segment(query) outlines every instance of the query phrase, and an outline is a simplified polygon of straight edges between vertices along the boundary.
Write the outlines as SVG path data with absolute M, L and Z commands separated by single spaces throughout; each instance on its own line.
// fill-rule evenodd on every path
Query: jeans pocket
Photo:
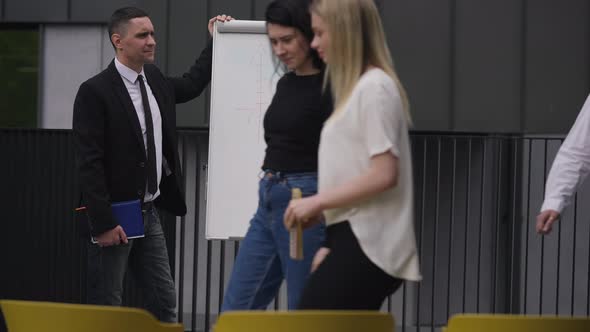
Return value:
M 299 188 L 302 192 L 303 197 L 311 196 L 316 194 L 318 189 L 318 185 L 317 176 L 310 175 L 306 176 L 302 176 L 292 177 L 287 178 L 286 184 L 290 191 L 293 188 Z
M 157 209 L 157 208 L 154 207 L 151 212 L 155 218 L 157 222 L 160 222 L 160 214 Z
M 158 213 L 155 209 L 145 214 L 144 215 L 144 230 L 146 236 L 162 235 L 164 234 L 163 229 L 160 218 Z

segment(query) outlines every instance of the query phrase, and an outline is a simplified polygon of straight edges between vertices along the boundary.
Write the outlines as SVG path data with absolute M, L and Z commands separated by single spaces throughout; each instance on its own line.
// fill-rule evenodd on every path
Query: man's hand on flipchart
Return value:
M 97 244 L 101 247 L 105 247 L 122 244 L 121 243 L 125 244 L 129 243 L 127 237 L 122 227 L 119 225 L 114 228 L 101 234 L 95 238 Z
M 536 219 L 536 229 L 537 233 L 542 234 L 548 234 L 551 232 L 553 224 L 560 219 L 560 215 L 557 211 L 553 210 L 545 210 L 538 215 Z
M 235 19 L 233 17 L 228 15 L 222 14 L 223 15 L 218 15 L 210 19 L 208 25 L 208 29 L 211 37 L 213 35 L 213 31 L 214 23 L 218 21 L 221 22 L 227 22 Z

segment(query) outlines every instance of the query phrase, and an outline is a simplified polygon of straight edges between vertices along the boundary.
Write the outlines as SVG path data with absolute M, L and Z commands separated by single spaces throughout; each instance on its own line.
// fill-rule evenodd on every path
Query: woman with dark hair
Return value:
M 287 71 L 277 83 L 276 91 L 264 117 L 265 140 L 267 145 L 259 187 L 259 204 L 239 251 L 223 300 L 222 311 L 265 309 L 276 296 L 283 280 L 287 282 L 288 308 L 294 309 L 310 272 L 313 257 L 323 243 L 325 227 L 321 222 L 303 231 L 303 260 L 294 260 L 289 257 L 289 233 L 283 223 L 283 216 L 291 198 L 291 188 L 300 188 L 304 197 L 317 193 L 317 154 L 321 129 L 325 120 L 329 117 L 332 109 L 331 97 L 322 93 L 324 66 L 316 51 L 309 47 L 313 37 L 308 0 L 275 0 L 268 5 L 265 16 L 268 36 L 276 59 Z

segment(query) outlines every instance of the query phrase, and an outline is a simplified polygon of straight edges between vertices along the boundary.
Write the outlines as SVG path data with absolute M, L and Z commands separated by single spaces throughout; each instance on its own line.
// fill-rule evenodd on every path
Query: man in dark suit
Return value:
M 176 320 L 176 296 L 165 241 L 156 206 L 178 216 L 186 214 L 186 206 L 180 188 L 181 180 L 175 128 L 176 121 L 175 104 L 188 101 L 198 96 L 207 86 L 211 78 L 212 42 L 208 44 L 190 70 L 179 78 L 166 77 L 153 63 L 155 51 L 154 29 L 147 13 L 138 8 L 128 7 L 115 10 L 109 22 L 109 34 L 117 56 L 105 70 L 81 84 L 74 103 L 73 129 L 80 187 L 91 225 L 91 232 L 98 245 L 90 245 L 90 264 L 97 268 L 88 275 L 95 282 L 88 290 L 90 303 L 120 305 L 125 271 L 128 265 L 142 287 L 147 308 L 160 320 L 171 322 Z M 110 203 L 138 199 L 142 202 L 145 238 L 128 239 L 123 229 L 113 217 Z M 214 22 L 232 20 L 228 15 L 213 17 L 209 22 L 210 34 Z

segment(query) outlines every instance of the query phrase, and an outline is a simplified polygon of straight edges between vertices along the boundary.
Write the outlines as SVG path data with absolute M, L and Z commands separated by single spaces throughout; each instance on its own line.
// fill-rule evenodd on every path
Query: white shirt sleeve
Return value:
M 552 165 L 547 181 L 545 191 L 545 198 L 540 211 L 544 211 L 549 209 L 554 210 L 560 213 L 571 201 L 572 197 L 589 172 L 590 166 L 590 95 L 586 100 L 575 122 L 559 150 Z
M 389 150 L 397 157 L 399 157 L 400 151 L 399 146 L 399 135 L 403 132 L 405 117 L 399 93 L 397 89 L 393 92 L 389 85 L 375 84 L 367 84 L 361 94 L 359 109 L 361 113 L 359 122 L 362 124 L 365 135 L 365 143 L 371 157 L 380 154 Z

